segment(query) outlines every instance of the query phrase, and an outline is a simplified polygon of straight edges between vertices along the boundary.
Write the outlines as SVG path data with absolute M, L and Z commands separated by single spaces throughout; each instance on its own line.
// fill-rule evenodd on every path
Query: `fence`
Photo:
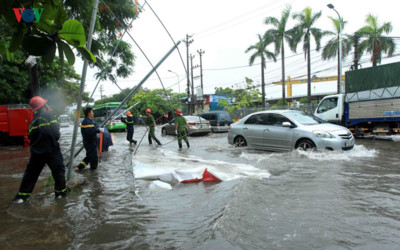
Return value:
M 253 107 L 248 107 L 240 109 L 236 109 L 232 112 L 230 113 L 234 120 L 235 121 L 239 120 L 244 117 L 252 113 L 265 110 L 295 110 L 302 111 L 308 114 L 314 114 L 314 112 L 318 104 L 316 103 L 306 103 L 308 104 L 303 104 L 296 106 L 289 106 L 291 107 L 285 106 L 269 106 L 264 108 L 262 107 L 257 107 L 251 108 Z M 226 107 L 225 110 L 227 110 Z

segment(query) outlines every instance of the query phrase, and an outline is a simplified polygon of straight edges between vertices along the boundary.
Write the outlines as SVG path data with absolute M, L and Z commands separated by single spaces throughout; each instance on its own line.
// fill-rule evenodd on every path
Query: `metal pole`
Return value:
M 178 82 L 178 93 L 180 94 L 181 93 L 180 90 L 180 83 L 179 76 L 176 72 L 169 70 L 168 71 L 172 73 L 173 73 L 177 76 Z M 182 111 L 181 103 L 179 99 L 179 106 Z
M 80 87 L 80 93 L 78 97 L 77 107 L 76 114 L 76 120 L 75 118 L 73 133 L 71 146 L 70 159 L 68 169 L 67 181 L 71 178 L 72 170 L 72 166 L 74 155 L 75 146 L 77 134 L 78 127 L 79 125 L 80 111 L 82 103 L 82 96 L 84 92 L 84 88 L 87 70 L 88 62 L 85 58 L 82 71 L 82 75 Z M 87 48 L 90 52 L 92 40 L 92 34 L 93 34 L 96 17 L 98 5 L 98 0 L 95 0 L 93 5 L 91 21 L 88 36 L 87 44 Z
M 201 103 L 202 111 L 204 108 L 204 103 L 203 99 L 204 95 L 203 88 L 203 78 L 202 61 L 202 56 L 205 52 L 206 51 L 199 49 L 201 50 L 197 50 L 198 54 L 199 52 L 200 58 L 200 71 L 201 87 L 201 95 L 202 93 Z
M 341 17 L 337 10 L 336 10 L 332 4 L 328 4 L 327 6 L 331 9 L 333 9 L 337 14 L 339 18 L 339 36 L 338 61 L 338 80 L 337 93 L 339 94 L 344 92 L 341 85 L 342 79 L 342 33 L 342 22 Z
M 193 58 L 196 56 L 191 54 L 190 53 L 191 69 L 191 90 L 192 94 L 191 98 L 192 108 L 192 112 L 189 114 L 193 115 L 194 114 L 196 110 L 195 105 L 195 100 L 194 96 L 195 98 L 194 87 L 194 83 L 193 68 L 194 70 L 193 63 Z

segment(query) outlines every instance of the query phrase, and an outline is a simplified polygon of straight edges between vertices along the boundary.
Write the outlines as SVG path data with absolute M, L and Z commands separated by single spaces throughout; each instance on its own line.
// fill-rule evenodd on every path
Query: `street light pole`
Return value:
M 342 79 L 342 33 L 342 22 L 341 17 L 337 10 L 336 10 L 332 4 L 328 4 L 327 6 L 331 9 L 333 9 L 337 14 L 339 18 L 339 42 L 338 65 L 338 83 L 337 90 L 338 94 L 343 93 L 341 85 Z
M 176 75 L 178 80 L 178 91 L 180 95 L 180 83 L 179 76 L 176 72 L 169 70 L 168 71 Z M 181 102 L 179 98 L 179 106 L 182 111 L 181 105 Z

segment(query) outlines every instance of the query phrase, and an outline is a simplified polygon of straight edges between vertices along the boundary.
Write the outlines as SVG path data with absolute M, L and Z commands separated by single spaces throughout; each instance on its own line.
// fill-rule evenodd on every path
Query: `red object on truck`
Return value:
M 4 144 L 6 145 L 18 137 L 26 146 L 29 125 L 33 118 L 33 112 L 31 108 L 28 104 L 15 104 L 11 105 L 0 105 L 0 144 Z

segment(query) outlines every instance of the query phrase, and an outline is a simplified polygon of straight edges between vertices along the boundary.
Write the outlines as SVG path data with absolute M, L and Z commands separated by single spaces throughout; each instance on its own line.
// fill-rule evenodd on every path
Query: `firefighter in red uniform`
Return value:
M 60 128 L 58 122 L 52 113 L 48 112 L 47 102 L 48 101 L 39 96 L 33 96 L 30 101 L 30 105 L 34 113 L 34 117 L 29 126 L 29 131 L 28 135 L 30 142 L 30 149 L 31 155 L 20 186 L 19 191 L 14 200 L 17 202 L 23 202 L 29 198 L 32 192 L 40 174 L 46 163 L 50 169 L 55 182 L 54 190 L 56 198 L 65 196 L 67 191 L 65 179 L 65 167 L 59 143 L 58 141 L 60 137 Z
M 80 163 L 77 167 L 75 171 L 79 171 L 85 168 L 89 163 L 91 170 L 96 170 L 98 165 L 97 142 L 97 133 L 104 132 L 104 128 L 99 128 L 100 126 L 92 120 L 94 117 L 93 110 L 91 107 L 87 107 L 84 111 L 85 117 L 81 124 L 81 132 L 83 139 L 83 144 L 86 151 L 86 156 Z

